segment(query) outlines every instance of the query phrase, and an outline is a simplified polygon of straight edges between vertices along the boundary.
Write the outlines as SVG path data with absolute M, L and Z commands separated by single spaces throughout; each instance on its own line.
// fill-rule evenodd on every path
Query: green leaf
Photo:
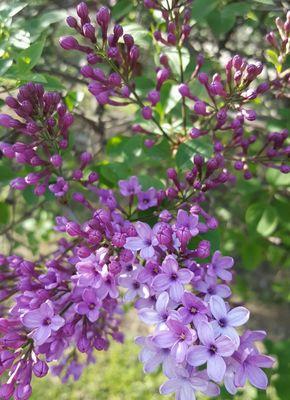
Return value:
M 257 232 L 266 237 L 272 234 L 275 230 L 278 224 L 278 217 L 277 212 L 275 208 L 269 205 L 264 210 L 260 219 L 257 226 Z
M 139 175 L 138 178 L 143 190 L 147 190 L 152 187 L 156 188 L 157 189 L 164 189 L 164 184 L 158 179 L 154 177 L 146 175 Z
M 142 25 L 135 23 L 131 23 L 123 25 L 124 31 L 126 34 L 130 34 L 134 37 L 135 43 L 141 46 L 142 47 L 148 48 L 149 47 L 151 43 L 149 31 L 142 26 Z
M 274 50 L 268 49 L 267 49 L 265 53 L 265 56 L 267 60 L 273 64 L 278 72 L 281 72 L 282 68 L 282 66 L 280 62 L 279 63 L 278 55 Z
M 0 182 L 4 182 L 6 183 L 15 177 L 15 173 L 14 172 L 11 168 L 11 167 L 4 165 L 0 165 Z
M 8 223 L 9 219 L 9 207 L 6 203 L 2 202 L 0 202 L 0 224 L 2 224 L 4 225 Z
M 256 229 L 256 227 L 260 218 L 261 218 L 263 211 L 265 208 L 265 203 L 257 202 L 258 203 L 251 204 L 247 209 L 245 214 L 245 218 L 246 222 L 250 228 L 252 228 Z
M 203 19 L 218 6 L 218 0 L 195 0 L 192 6 L 192 18 L 198 23 Z
M 63 10 L 54 10 L 56 11 L 51 11 L 44 13 L 42 13 L 38 16 L 34 18 L 30 18 L 25 21 L 21 26 L 23 30 L 29 32 L 30 36 L 30 41 L 33 42 L 38 39 L 47 28 L 51 25 L 56 23 L 60 21 L 64 21 L 67 15 L 67 12 Z
M 290 174 L 284 174 L 278 170 L 274 169 L 268 169 L 266 173 L 266 178 L 268 182 L 272 185 L 277 187 L 282 186 L 289 186 L 290 184 Z
M 20 52 L 19 56 L 17 58 L 17 66 L 22 75 L 23 74 L 24 74 L 31 70 L 39 61 L 41 57 L 45 42 L 45 39 L 43 39 L 38 41 L 33 44 L 28 48 Z
M 180 56 L 178 50 L 174 47 L 168 47 L 170 48 L 166 48 L 166 54 L 169 60 L 169 63 L 171 68 L 174 73 L 179 75 L 180 73 Z M 190 61 L 190 54 L 188 49 L 186 48 L 182 48 L 181 51 L 181 55 L 183 67 L 184 71 L 188 65 Z
M 123 17 L 129 14 L 129 12 L 133 10 L 134 9 L 134 5 L 132 1 L 130 0 L 119 0 L 116 4 L 112 9 L 112 15 L 115 20 L 121 19 Z
M 176 164 L 179 169 L 183 170 L 191 168 L 193 164 L 193 157 L 197 154 L 204 156 L 206 160 L 211 157 L 213 153 L 212 145 L 207 136 L 199 139 L 195 139 L 182 144 L 179 147 L 176 154 Z

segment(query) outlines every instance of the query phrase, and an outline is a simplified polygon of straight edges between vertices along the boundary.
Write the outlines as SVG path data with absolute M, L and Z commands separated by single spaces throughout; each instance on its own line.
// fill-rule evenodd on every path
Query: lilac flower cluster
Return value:
M 52 192 L 56 194 L 60 193 L 64 194 L 68 189 L 68 184 L 59 175 L 62 165 L 61 151 L 68 147 L 68 130 L 73 122 L 73 115 L 67 111 L 67 107 L 63 103 L 59 94 L 55 92 L 45 92 L 43 86 L 39 84 L 28 83 L 20 88 L 17 97 L 8 96 L 6 99 L 6 104 L 15 115 L 15 117 L 9 114 L 0 114 L 0 125 L 11 129 L 21 136 L 21 140 L 13 144 L 2 142 L 0 144 L 0 151 L 6 157 L 13 160 L 22 165 L 27 165 L 38 172 L 30 172 L 27 176 L 15 178 L 11 183 L 11 188 L 19 190 L 24 190 L 27 186 L 31 185 L 35 187 L 34 192 L 38 197 L 44 194 L 53 174 L 57 176 L 57 183 L 49 186 Z
M 175 147 L 186 140 L 185 136 L 190 131 L 187 140 L 201 138 L 207 135 L 212 135 L 213 152 L 220 154 L 226 161 L 229 166 L 234 166 L 235 170 L 242 171 L 246 180 L 252 178 L 251 165 L 258 165 L 278 169 L 284 173 L 289 173 L 289 146 L 285 143 L 288 136 L 288 131 L 274 132 L 265 135 L 264 131 L 251 134 L 248 133 L 248 124 L 252 129 L 252 124 L 257 118 L 256 111 L 247 105 L 270 90 L 275 81 L 265 81 L 254 84 L 263 71 L 262 62 L 249 63 L 239 55 L 235 55 L 226 64 L 224 81 L 220 74 L 214 74 L 211 79 L 205 72 L 200 72 L 204 59 L 202 55 L 198 55 L 195 67 L 189 79 L 185 79 L 182 57 L 182 48 L 191 31 L 189 2 L 173 2 L 171 7 L 158 1 L 144 1 L 145 7 L 159 11 L 166 26 L 166 34 L 156 29 L 153 37 L 161 44 L 163 52 L 159 57 L 160 66 L 156 66 L 156 87 L 143 97 L 137 93 L 134 78 L 138 73 L 138 62 L 140 51 L 132 36 L 125 33 L 121 25 L 114 25 L 112 33 L 108 35 L 110 16 L 109 10 L 103 7 L 97 13 L 95 26 L 89 15 L 88 7 L 82 1 L 76 9 L 80 22 L 69 16 L 66 23 L 88 42 L 89 46 L 80 45 L 73 36 L 61 38 L 60 43 L 65 50 L 78 50 L 87 53 L 88 65 L 81 68 L 81 74 L 90 80 L 89 90 L 101 105 L 125 106 L 132 103 L 138 106 L 144 119 L 152 121 L 152 126 L 136 124 L 132 126 L 133 132 L 149 135 L 145 142 L 146 147 L 152 147 L 160 133 Z M 155 110 L 160 101 L 163 84 L 169 80 L 180 82 L 179 91 L 181 96 L 183 129 L 176 137 L 171 137 L 160 123 Z M 180 74 L 174 73 L 166 52 L 168 46 L 176 47 L 180 65 Z M 283 50 L 286 55 L 289 51 L 287 18 L 286 24 L 279 21 L 278 25 L 284 40 Z M 206 91 L 202 99 L 191 92 L 191 83 L 197 78 Z M 194 127 L 190 129 L 188 125 L 188 111 L 190 107 L 194 112 Z M 92 67 L 97 63 L 109 66 L 111 73 L 105 73 L 102 69 Z M 97 26 L 102 31 L 99 39 Z M 280 82 L 279 78 L 276 85 Z
M 143 347 L 139 357 L 146 373 L 153 372 L 158 366 L 162 366 L 163 371 L 169 380 L 159 388 L 161 394 L 175 393 L 178 400 L 192 400 L 195 396 L 195 392 L 199 391 L 209 396 L 217 396 L 219 392 L 218 384 L 224 383 L 229 393 L 235 394 L 239 387 L 243 387 L 247 379 L 257 388 L 265 389 L 267 385 L 267 377 L 260 367 L 270 368 L 274 361 L 271 357 L 260 355 L 254 343 L 265 336 L 264 332 L 246 331 L 241 337 L 236 328 L 245 324 L 249 317 L 249 311 L 241 306 L 232 308 L 222 299 L 230 297 L 231 291 L 228 285 L 232 279 L 231 269 L 234 260 L 230 257 L 223 257 L 219 251 L 214 252 L 211 262 L 203 263 L 199 261 L 208 256 L 208 252 L 204 252 L 204 244 L 200 243 L 199 247 L 194 252 L 187 247 L 190 239 L 198 234 L 198 217 L 192 209 L 190 213 L 179 209 L 176 219 L 169 222 L 159 222 L 152 229 L 146 224 L 138 222 L 135 226 L 138 236 L 127 238 L 125 248 L 136 254 L 139 261 L 131 271 L 127 272 L 125 277 L 120 277 L 120 284 L 128 289 L 123 299 L 131 302 L 137 295 L 142 298 L 135 303 L 140 319 L 147 324 L 155 326 L 155 330 L 149 336 L 137 338 L 137 344 Z M 200 365 L 207 368 L 200 369 Z
M 118 23 L 112 26 L 109 8 L 101 7 L 92 20 L 87 3 L 81 2 L 76 9 L 77 17 L 68 16 L 67 24 L 81 36 L 81 43 L 71 36 L 61 38 L 60 43 L 64 50 L 77 50 L 86 54 L 88 64 L 81 68 L 82 75 L 90 80 L 89 90 L 101 105 L 123 106 L 132 103 L 137 104 L 145 122 L 133 126 L 133 132 L 154 135 L 151 124 L 170 142 L 172 153 L 187 140 L 210 140 L 212 151 L 208 157 L 192 153 L 192 168 L 180 176 L 175 168 L 168 169 L 165 189 L 143 188 L 136 176 L 118 182 L 119 190 L 109 189 L 100 183 L 97 172 L 83 173 L 94 157 L 88 152 L 82 153 L 73 172 L 64 163 L 69 140 L 68 131 L 73 119 L 57 93 L 45 92 L 41 85 L 30 83 L 22 87 L 16 97 L 7 97 L 6 103 L 15 115 L 0 114 L 0 125 L 12 129 L 20 136 L 21 141 L 0 144 L 2 155 L 26 166 L 31 172 L 12 181 L 11 188 L 23 190 L 29 185 L 35 186 L 34 193 L 38 196 L 45 194 L 47 188 L 64 204 L 70 188 L 72 204 L 81 204 L 90 217 L 82 222 L 60 214 L 56 219 L 55 231 L 62 236 L 55 251 L 47 257 L 31 262 L 16 255 L 0 256 L 0 375 L 7 376 L 7 381 L 0 386 L 0 398 L 22 400 L 30 398 L 32 376 L 42 377 L 47 374 L 51 362 L 51 371 L 66 381 L 72 376 L 77 380 L 85 365 L 95 361 L 93 351 L 108 350 L 111 340 L 122 342 L 123 336 L 120 330 L 123 303 L 133 303 L 142 322 L 153 326 L 149 335 L 135 340 L 142 347 L 140 359 L 147 374 L 160 367 L 168 379 L 160 388 L 160 394 L 175 393 L 177 400 L 193 400 L 197 391 L 209 396 L 217 396 L 223 383 L 230 394 L 234 394 L 248 381 L 258 389 L 266 389 L 268 379 L 262 368 L 271 368 L 275 360 L 260 353 L 255 343 L 265 338 L 263 331 L 241 331 L 241 327 L 249 320 L 249 311 L 243 306 L 232 307 L 230 303 L 233 259 L 222 254 L 209 239 L 208 232 L 217 229 L 218 222 L 209 209 L 208 192 L 225 184 L 234 183 L 235 177 L 229 169 L 233 165 L 247 179 L 251 179 L 250 163 L 276 168 L 285 173 L 290 171 L 286 162 L 290 154 L 286 131 L 249 135 L 247 122 L 255 122 L 257 113 L 246 105 L 271 89 L 273 83 L 261 82 L 255 84 L 263 69 L 262 63 L 250 63 L 238 56 L 232 57 L 225 67 L 225 79 L 219 74 L 210 76 L 201 71 L 204 60 L 200 54 L 190 79 L 186 80 L 182 63 L 182 45 L 191 32 L 189 1 L 164 2 L 144 0 L 145 7 L 160 12 L 164 21 L 153 36 L 163 46 L 175 46 L 180 60 L 180 76 L 174 72 L 168 56 L 161 53 L 156 71 L 156 87 L 141 98 L 136 90 L 134 78 L 139 72 L 140 51 L 133 38 Z M 176 137 L 172 137 L 156 117 L 164 83 L 169 80 L 176 82 L 181 96 L 182 122 L 177 129 Z M 192 91 L 190 82 L 196 78 L 204 88 L 204 97 L 197 97 Z M 277 23 L 278 28 L 289 38 L 288 16 L 285 24 Z M 192 106 L 194 126 L 188 138 L 189 111 Z M 79 182 L 80 192 L 72 192 L 70 181 Z M 144 143 L 150 148 L 156 141 L 149 139 Z
M 200 118 L 190 132 L 190 136 L 193 140 L 213 133 L 213 141 L 214 151 L 224 157 L 238 171 L 242 171 L 246 180 L 253 177 L 249 167 L 252 163 L 278 169 L 284 173 L 289 173 L 288 161 L 290 150 L 286 142 L 288 135 L 288 129 L 278 132 L 272 132 L 267 135 L 258 133 L 249 135 L 247 131 L 246 121 L 255 121 L 257 117 L 253 109 L 245 108 L 245 105 L 264 93 L 270 88 L 270 84 L 266 81 L 258 84 L 255 89 L 250 86 L 261 73 L 264 67 L 261 63 L 251 64 L 236 54 L 227 64 L 225 68 L 226 81 L 223 81 L 221 75 L 215 74 L 211 80 L 205 72 L 198 73 L 199 83 L 204 86 L 208 101 L 202 100 L 193 95 L 188 84 L 184 83 L 179 86 L 179 91 L 183 98 L 194 101 L 193 111 Z
M 162 364 L 164 373 L 170 380 L 159 389 L 163 395 L 174 391 L 180 400 L 191 400 L 197 390 L 210 395 L 217 395 L 219 391 L 217 384 L 224 380 L 229 392 L 233 393 L 248 380 L 257 387 L 265 388 L 268 380 L 260 367 L 270 367 L 274 361 L 269 357 L 260 355 L 252 342 L 262 337 L 263 333 L 247 331 L 241 338 L 235 329 L 249 320 L 249 311 L 243 307 L 230 308 L 224 301 L 232 294 L 228 285 L 232 279 L 233 259 L 215 251 L 210 259 L 211 243 L 203 237 L 204 232 L 217 227 L 217 222 L 204 211 L 200 204 L 205 198 L 197 194 L 191 196 L 191 203 L 181 203 L 179 198 L 172 198 L 175 203 L 172 211 L 166 210 L 160 200 L 160 192 L 143 192 L 137 178 L 132 176 L 128 181 L 119 181 L 120 200 L 111 190 L 94 188 L 103 208 L 90 207 L 93 217 L 81 224 L 63 217 L 58 217 L 55 229 L 59 232 L 66 233 L 71 239 L 60 238 L 58 248 L 44 265 L 40 262 L 32 263 L 17 256 L 1 257 L 2 273 L 0 296 L 2 301 L 14 300 L 12 307 L 1 309 L 0 330 L 0 346 L 1 374 L 9 370 L 7 382 L 0 387 L 1 398 L 28 399 L 31 393 L 31 374 L 42 378 L 48 371 L 48 363 L 57 360 L 59 364 L 52 366 L 52 372 L 62 376 L 65 382 L 71 374 L 77 379 L 83 367 L 78 354 L 86 353 L 86 364 L 94 361 L 93 350 L 108 350 L 110 338 L 121 342 L 123 337 L 119 330 L 122 293 L 125 303 L 134 301 L 141 321 L 157 326 L 154 333 L 145 338 L 140 338 L 136 341 L 143 346 L 140 358 L 147 373 Z M 157 223 L 151 227 L 143 221 L 132 222 L 134 214 L 145 208 L 160 209 Z M 183 187 L 172 169 L 167 173 L 177 186 Z M 192 247 L 192 241 L 198 237 L 197 245 Z M 205 364 L 208 368 L 202 370 L 196 368 Z

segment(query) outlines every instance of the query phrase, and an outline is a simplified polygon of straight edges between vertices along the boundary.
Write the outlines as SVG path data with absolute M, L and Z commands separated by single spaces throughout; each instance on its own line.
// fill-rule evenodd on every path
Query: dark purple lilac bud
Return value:
M 172 214 L 167 210 L 163 210 L 159 215 L 159 219 L 164 222 L 169 222 L 172 218 Z
M 41 196 L 45 194 L 46 190 L 46 185 L 44 184 L 40 184 L 36 185 L 36 186 L 34 190 L 34 194 L 37 196 Z
M 196 114 L 205 116 L 206 114 L 207 116 L 206 107 L 206 103 L 205 103 L 202 101 L 196 101 L 194 105 L 194 110 Z
M 190 97 L 191 95 L 190 90 L 188 85 L 184 83 L 183 83 L 179 85 L 178 89 L 180 94 L 184 97 Z
M 210 256 L 210 250 L 211 246 L 209 241 L 205 240 L 202 240 L 198 245 L 198 247 L 196 253 L 197 253 L 196 255 L 197 257 L 202 259 L 206 258 Z
M 111 75 L 110 73 L 108 80 L 111 85 L 117 87 L 121 86 L 122 82 L 122 80 L 121 76 L 117 73 L 112 73 Z
M 27 186 L 27 184 L 24 178 L 18 177 L 14 179 L 10 182 L 10 184 L 11 188 L 17 190 L 24 190 Z
M 81 165 L 81 169 L 85 168 L 92 160 L 93 158 L 91 153 L 87 152 L 83 152 L 80 157 Z
M 88 247 L 84 246 L 80 246 L 79 248 L 78 246 L 77 253 L 78 257 L 82 258 L 86 258 L 90 256 L 92 252 L 91 251 Z
M 269 32 L 266 36 L 266 40 L 274 47 L 278 49 L 279 47 L 277 40 L 275 36 L 274 32 Z
M 201 130 L 197 128 L 192 128 L 190 132 L 190 134 L 189 134 L 192 139 L 195 139 L 201 136 L 202 134 Z
M 107 54 L 109 58 L 116 59 L 119 57 L 119 51 L 117 47 L 111 47 L 107 49 Z
M 218 221 L 215 219 L 217 218 L 211 217 L 206 221 L 206 223 L 210 230 L 211 229 L 213 230 L 217 229 L 218 225 Z
M 194 157 L 194 163 L 196 166 L 196 167 L 200 169 L 202 166 L 204 162 L 204 158 L 201 155 L 197 154 Z
M 44 377 L 48 372 L 48 368 L 49 370 L 47 363 L 41 360 L 39 360 L 33 365 L 32 369 L 35 376 L 39 378 Z
M 134 39 L 132 35 L 128 34 L 124 34 L 123 39 L 125 44 L 129 51 L 131 48 L 134 44 Z
M 78 15 L 81 19 L 85 20 L 87 19 L 89 14 L 89 10 L 87 4 L 84 2 L 82 2 L 78 4 L 76 10 Z
M 216 158 L 214 158 L 210 159 L 207 163 L 206 172 L 206 177 L 209 177 L 219 166 L 217 161 Z
M 62 139 L 59 143 L 59 147 L 62 149 L 66 149 L 68 146 L 68 141 L 66 139 Z
M 243 61 L 242 57 L 238 55 L 235 55 L 233 58 L 232 62 L 233 66 L 236 70 L 239 70 L 241 68 Z
M 76 18 L 72 17 L 74 16 L 69 16 L 66 18 L 66 22 L 68 26 L 74 29 L 78 27 L 78 24 Z
M 62 157 L 59 155 L 57 154 L 52 156 L 51 155 L 50 160 L 51 164 L 55 167 L 58 168 L 62 166 Z
M 142 111 L 142 115 L 144 119 L 148 120 L 152 119 L 153 113 L 151 107 L 147 106 L 143 107 Z
M 88 180 L 90 184 L 91 182 L 91 184 L 99 180 L 99 176 L 97 172 L 91 172 L 89 175 Z
M 93 43 L 96 42 L 95 28 L 92 24 L 88 23 L 85 23 L 83 27 L 83 32 L 85 37 L 91 40 Z
M 269 90 L 270 86 L 268 82 L 264 82 L 260 84 L 259 84 L 256 90 L 258 94 L 262 94 Z
M 167 42 L 172 45 L 175 45 L 177 41 L 176 36 L 175 34 L 170 32 L 169 34 L 168 32 L 167 38 Z
M 244 177 L 246 180 L 250 180 L 252 177 L 252 175 L 250 171 L 248 170 L 247 169 L 244 173 Z
M 109 346 L 109 342 L 105 339 L 100 337 L 100 338 L 95 339 L 94 344 L 94 346 L 98 351 L 107 350 Z
M 170 70 L 167 68 L 161 68 L 157 73 L 157 82 L 156 89 L 159 91 L 161 88 L 164 82 L 169 79 L 170 75 Z
M 156 235 L 158 241 L 160 245 L 169 246 L 172 242 L 172 238 L 173 232 L 171 226 L 166 224 L 162 223 L 158 229 Z
M 80 69 L 80 72 L 84 77 L 89 78 L 94 78 L 94 72 L 92 67 L 88 65 L 84 66 Z
M 12 383 L 8 383 L 10 384 L 1 384 L 0 389 L 0 398 L 4 400 L 10 400 L 14 392 L 14 384 Z
M 172 180 L 173 180 L 173 181 L 177 179 L 177 171 L 173 168 L 169 168 L 167 171 L 167 177 Z
M 285 174 L 286 174 L 290 173 L 290 166 L 288 165 L 281 165 L 280 167 L 280 171 Z
M 222 152 L 224 148 L 223 144 L 219 141 L 216 141 L 214 144 L 214 151 L 218 153 Z
M 6 128 L 14 128 L 21 127 L 21 123 L 10 116 L 6 114 L 0 114 L 0 125 Z
M 6 97 L 5 101 L 6 105 L 13 109 L 17 109 L 19 107 L 19 103 L 13 96 L 9 96 L 7 97 Z
M 63 128 L 67 129 L 68 128 L 73 124 L 74 119 L 72 114 L 68 113 L 63 117 L 62 124 Z
M 167 194 L 168 198 L 173 200 L 174 199 L 178 197 L 178 192 L 175 188 L 171 187 L 169 187 L 166 191 L 166 196 Z
M 79 169 L 75 169 L 77 170 L 74 170 L 72 174 L 72 178 L 75 180 L 81 180 L 83 176 L 83 172 Z
M 202 72 L 198 74 L 198 79 L 201 84 L 206 85 L 208 83 L 209 79 L 208 75 L 204 72 Z
M 92 52 L 87 55 L 87 60 L 90 65 L 94 65 L 102 61 L 102 60 L 99 56 Z
M 152 139 L 146 139 L 144 142 L 145 147 L 149 149 L 153 147 L 155 145 L 155 141 Z
M 73 237 L 81 236 L 82 234 L 82 232 L 79 224 L 73 221 L 69 222 L 68 222 L 65 227 L 68 234 Z
M 244 116 L 247 120 L 252 121 L 256 120 L 256 112 L 253 110 L 246 110 L 244 108 L 242 112 Z
M 160 100 L 160 95 L 159 91 L 155 90 L 151 90 L 148 94 L 148 101 L 150 101 L 152 106 L 155 106 Z
M 60 46 L 65 50 L 71 50 L 75 49 L 75 50 L 79 48 L 79 44 L 77 40 L 74 37 L 70 36 L 64 36 L 59 39 Z
M 117 25 L 114 26 L 113 30 L 114 36 L 116 39 L 117 42 L 118 40 L 123 34 L 123 28 L 122 26 L 117 24 Z
M 197 59 L 197 66 L 200 68 L 204 63 L 204 58 L 203 54 L 198 54 Z
M 161 54 L 159 60 L 161 65 L 163 65 L 163 66 L 168 68 L 168 58 L 165 54 Z
M 5 157 L 12 159 L 15 157 L 15 151 L 13 150 L 13 146 L 10 146 L 12 145 L 6 143 L 0 142 L 0 150 Z
M 41 178 L 41 176 L 37 173 L 29 173 L 25 178 L 25 182 L 29 185 L 35 185 Z
M 110 10 L 106 7 L 102 6 L 97 13 L 96 16 L 97 23 L 102 27 L 107 27 L 109 23 L 110 19 Z
M 138 60 L 140 53 L 139 48 L 135 45 L 134 44 L 130 50 L 129 56 L 131 61 L 134 63 Z
M 81 353 L 85 353 L 89 350 L 90 346 L 90 342 L 87 338 L 86 336 L 82 335 L 79 339 L 77 343 L 77 347 L 78 349 Z

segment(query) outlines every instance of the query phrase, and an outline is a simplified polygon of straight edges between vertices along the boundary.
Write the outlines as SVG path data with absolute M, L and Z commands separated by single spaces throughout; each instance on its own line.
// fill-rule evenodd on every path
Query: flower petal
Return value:
M 153 338 L 153 342 L 159 347 L 162 348 L 168 348 L 173 346 L 176 341 L 177 340 L 175 335 L 170 331 L 160 331 L 162 332 L 158 332 Z
M 159 314 L 153 309 L 145 308 L 146 309 L 141 309 L 138 313 L 140 320 L 149 325 L 156 324 L 160 322 L 162 322 L 162 320 Z
M 167 292 L 162 292 L 158 297 L 156 302 L 156 306 L 155 306 L 158 313 L 166 312 L 169 301 L 169 296 Z
M 181 299 L 184 291 L 183 286 L 180 282 L 176 281 L 175 282 L 171 282 L 169 290 L 170 296 L 174 301 L 179 302 Z
M 160 292 L 165 290 L 169 287 L 171 282 L 170 277 L 166 274 L 159 274 L 153 279 L 152 283 L 152 287 L 156 292 Z
M 214 295 L 210 297 L 209 305 L 210 303 L 210 310 L 215 319 L 219 320 L 219 319 L 227 317 L 227 312 L 226 308 L 225 303 L 221 297 Z
M 224 360 L 223 359 L 223 358 L 218 355 L 214 355 L 209 358 L 209 359 L 207 363 L 207 371 L 209 378 L 215 382 L 220 382 L 222 381 L 225 374 L 226 369 L 226 365 Z
M 142 249 L 144 246 L 144 242 L 141 238 L 137 237 L 130 237 L 132 238 L 127 238 L 126 242 L 124 246 L 124 248 L 134 251 L 136 251 Z
M 203 364 L 207 361 L 209 357 L 209 353 L 207 348 L 206 347 L 201 345 L 196 345 L 198 346 L 193 346 L 189 351 L 187 355 L 187 362 L 192 366 L 199 366 Z
M 230 356 L 234 353 L 235 349 L 235 345 L 231 339 L 225 336 L 220 336 L 220 337 L 216 339 L 216 341 L 217 353 L 222 356 L 226 357 Z
M 147 240 L 151 240 L 152 232 L 151 227 L 147 224 L 139 221 L 135 224 L 135 228 L 140 238 Z
M 178 278 L 181 283 L 185 284 L 190 282 L 193 277 L 193 272 L 185 268 L 178 270 Z
M 176 392 L 179 388 L 179 380 L 176 378 L 174 378 L 169 380 L 160 386 L 160 394 L 167 395 L 171 393 Z
M 207 322 L 203 321 L 199 323 L 197 328 L 198 332 L 198 336 L 202 344 L 206 345 L 210 345 L 214 343 L 214 332 L 212 326 Z
M 254 365 L 247 364 L 245 368 L 246 369 L 246 373 L 249 380 L 252 385 L 260 389 L 266 389 L 266 388 L 268 384 L 268 379 L 266 374 L 258 367 L 252 366 Z
M 41 326 L 35 330 L 32 335 L 32 336 L 35 341 L 37 345 L 41 345 L 49 338 L 51 334 L 51 330 L 49 326 Z
M 236 327 L 236 326 L 240 326 L 244 324 L 248 321 L 250 314 L 249 310 L 244 307 L 237 307 L 229 311 L 228 316 L 228 321 L 230 325 Z

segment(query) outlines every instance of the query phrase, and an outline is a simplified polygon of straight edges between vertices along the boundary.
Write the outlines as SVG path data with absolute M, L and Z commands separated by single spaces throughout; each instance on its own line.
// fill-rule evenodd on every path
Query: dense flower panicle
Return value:
M 143 348 L 140 356 L 145 372 L 151 372 L 161 365 L 164 373 L 169 380 L 159 389 L 162 394 L 175 392 L 178 399 L 187 400 L 194 398 L 196 390 L 208 395 L 218 395 L 220 389 L 217 385 L 224 381 L 228 392 L 233 393 L 248 380 L 257 388 L 265 388 L 268 380 L 261 368 L 272 367 L 272 358 L 259 354 L 253 342 L 262 338 L 265 334 L 247 331 L 242 337 L 236 329 L 247 322 L 250 312 L 244 307 L 231 308 L 222 298 L 228 299 L 231 293 L 228 285 L 232 279 L 233 259 L 209 248 L 212 244 L 201 237 L 209 229 L 215 229 L 217 225 L 212 223 L 212 218 L 201 208 L 202 196 L 192 194 L 191 203 L 183 203 L 182 208 L 164 211 L 162 203 L 149 204 L 150 209 L 163 209 L 153 227 L 142 221 L 130 222 L 129 215 L 141 210 L 139 197 L 142 189 L 137 177 L 133 176 L 126 181 L 119 181 L 119 196 L 100 188 L 98 193 L 102 208 L 92 209 L 92 218 L 81 224 L 63 217 L 57 217 L 56 230 L 68 234 L 72 241 L 61 239 L 57 250 L 42 268 L 17 256 L 1 257 L 3 283 L 0 287 L 0 296 L 4 300 L 14 296 L 14 304 L 10 310 L 3 310 L 0 326 L 0 340 L 1 374 L 10 370 L 8 382 L 1 386 L 1 396 L 8 400 L 11 395 L 16 399 L 28 399 L 31 393 L 30 381 L 32 376 L 43 377 L 48 371 L 48 363 L 57 359 L 59 364 L 52 367 L 52 372 L 62 376 L 64 383 L 70 375 L 77 379 L 81 373 L 83 366 L 77 353 L 86 353 L 87 363 L 94 362 L 93 350 L 107 350 L 111 339 L 122 342 L 122 335 L 119 330 L 122 298 L 124 302 L 134 302 L 140 319 L 147 324 L 155 326 L 155 330 L 147 337 L 136 340 Z M 170 169 L 167 176 L 181 188 L 185 188 L 174 170 Z M 190 241 L 200 239 L 196 249 L 192 248 Z M 14 278 L 13 286 L 6 287 L 5 282 Z
M 2 142 L 0 144 L 0 150 L 3 155 L 10 159 L 14 159 L 17 163 L 29 166 L 34 172 L 29 173 L 26 177 L 19 177 L 11 181 L 11 188 L 19 190 L 23 190 L 28 186 L 34 186 L 34 192 L 38 197 L 45 193 L 47 186 L 57 196 L 62 196 L 68 191 L 68 185 L 62 177 L 58 177 L 56 183 L 49 185 L 54 179 L 52 175 L 56 176 L 60 173 L 63 161 L 61 154 L 68 146 L 68 130 L 73 122 L 73 118 L 72 114 L 68 112 L 58 93 L 52 92 L 45 92 L 43 86 L 39 84 L 28 83 L 20 88 L 16 98 L 10 96 L 6 98 L 6 103 L 16 115 L 16 118 L 6 114 L 0 114 L 0 125 L 12 129 L 21 135 L 20 140 L 13 144 Z
M 140 359 L 147 374 L 160 367 L 168 380 L 160 387 L 160 394 L 175 394 L 177 400 L 193 400 L 198 392 L 210 397 L 218 396 L 223 383 L 230 394 L 234 394 L 248 381 L 260 390 L 267 387 L 268 380 L 263 368 L 271 368 L 274 362 L 271 357 L 260 354 L 255 342 L 263 340 L 266 335 L 263 331 L 240 331 L 251 315 L 244 306 L 232 307 L 230 301 L 234 259 L 217 249 L 207 233 L 218 228 L 218 221 L 211 214 L 208 197 L 212 190 L 235 182 L 234 171 L 242 171 L 246 180 L 252 177 L 251 164 L 280 169 L 284 174 L 290 172 L 289 159 L 288 131 L 250 134 L 257 116 L 252 101 L 275 88 L 284 88 L 286 80 L 279 75 L 274 81 L 258 81 L 263 69 L 261 62 L 250 63 L 236 54 L 226 63 L 224 76 L 215 73 L 212 77 L 202 71 L 204 56 L 198 55 L 190 78 L 186 81 L 182 65 L 182 48 L 191 31 L 189 1 L 166 2 L 154 0 L 144 0 L 144 6 L 161 17 L 163 22 L 153 34 L 161 49 L 154 87 L 141 96 L 134 79 L 140 72 L 140 50 L 133 37 L 118 24 L 113 24 L 109 8 L 101 7 L 93 18 L 90 14 L 88 5 L 82 1 L 76 8 L 76 17 L 68 16 L 67 23 L 81 38 L 80 42 L 72 36 L 60 38 L 62 49 L 82 51 L 88 62 L 79 72 L 89 81 L 89 90 L 101 105 L 122 106 L 137 104 L 144 123 L 133 125 L 133 132 L 147 135 L 144 145 L 150 149 L 162 134 L 170 143 L 173 152 L 187 140 L 209 140 L 210 154 L 191 154 L 192 167 L 181 176 L 175 168 L 168 168 L 165 189 L 143 188 L 136 175 L 118 182 L 118 190 L 106 188 L 93 170 L 88 175 L 86 169 L 93 161 L 92 154 L 83 151 L 72 171 L 66 158 L 69 141 L 68 131 L 74 120 L 57 93 L 45 91 L 41 85 L 30 83 L 20 88 L 16 97 L 9 96 L 5 102 L 15 115 L 0 114 L 0 125 L 17 132 L 21 139 L 14 143 L 0 143 L 1 155 L 29 167 L 30 173 L 11 182 L 12 189 L 23 190 L 31 184 L 37 196 L 44 195 L 47 188 L 69 209 L 71 201 L 85 208 L 89 219 L 80 221 L 61 215 L 56 218 L 55 231 L 64 236 L 58 241 L 56 250 L 47 258 L 31 262 L 16 255 L 0 256 L 0 374 L 8 378 L 0 387 L 0 398 L 22 400 L 30 398 L 32 376 L 44 377 L 53 361 L 51 371 L 65 382 L 71 377 L 78 380 L 85 365 L 95 361 L 94 351 L 108 350 L 111 340 L 122 342 L 121 321 L 124 303 L 133 303 L 142 322 L 151 326 L 150 334 L 135 340 L 141 346 Z M 159 121 L 157 111 L 166 81 L 177 83 L 183 123 L 177 123 L 176 137 L 171 136 Z M 281 40 L 271 33 L 266 39 L 280 54 L 282 62 L 289 51 L 289 12 L 284 23 L 279 19 L 276 23 Z M 179 55 L 181 71 L 179 77 L 166 53 L 166 47 L 174 47 Z M 199 98 L 193 93 L 191 83 L 195 78 L 205 89 Z M 80 191 L 73 192 L 71 182 L 79 185 Z M 189 126 L 189 114 L 193 115 L 194 127 Z

